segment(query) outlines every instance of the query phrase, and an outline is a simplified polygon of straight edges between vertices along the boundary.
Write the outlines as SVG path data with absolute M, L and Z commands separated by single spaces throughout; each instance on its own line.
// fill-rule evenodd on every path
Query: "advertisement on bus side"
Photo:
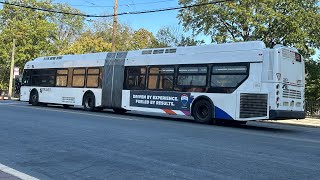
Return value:
M 141 91 L 137 90 L 135 91 L 130 91 L 130 106 L 140 107 L 155 108 L 163 109 L 182 110 L 189 110 L 191 101 L 190 93 L 169 92 L 151 91 Z

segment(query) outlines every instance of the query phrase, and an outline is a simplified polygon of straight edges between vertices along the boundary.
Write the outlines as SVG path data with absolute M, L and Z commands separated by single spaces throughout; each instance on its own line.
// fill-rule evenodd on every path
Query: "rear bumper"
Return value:
M 275 120 L 288 119 L 304 119 L 305 117 L 305 112 L 303 111 L 294 111 L 278 110 L 270 110 L 269 113 L 269 119 Z

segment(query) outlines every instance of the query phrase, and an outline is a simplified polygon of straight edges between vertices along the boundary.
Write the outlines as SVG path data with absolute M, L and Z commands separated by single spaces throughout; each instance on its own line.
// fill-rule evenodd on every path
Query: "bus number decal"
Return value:
M 50 90 L 51 92 L 51 88 L 40 88 L 40 93 L 44 92 L 45 91 L 49 92 Z

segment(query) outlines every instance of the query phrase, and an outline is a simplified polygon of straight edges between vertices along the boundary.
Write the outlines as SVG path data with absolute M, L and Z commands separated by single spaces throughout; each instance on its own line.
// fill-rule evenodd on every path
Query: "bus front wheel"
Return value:
M 212 114 L 213 109 L 212 104 L 208 101 L 204 99 L 202 99 L 200 100 L 195 102 L 195 103 L 192 109 L 192 114 L 196 122 L 203 124 L 208 124 L 212 123 Z
M 30 95 L 30 104 L 34 106 L 38 106 L 39 104 L 39 96 L 37 91 L 35 90 L 33 90 Z
M 94 111 L 95 109 L 95 98 L 93 94 L 91 93 L 89 93 L 85 95 L 83 99 L 83 105 L 85 110 L 88 111 Z

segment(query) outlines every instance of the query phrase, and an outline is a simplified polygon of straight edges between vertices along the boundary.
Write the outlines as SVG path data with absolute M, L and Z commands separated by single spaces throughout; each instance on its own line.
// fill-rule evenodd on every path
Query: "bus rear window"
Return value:
M 302 57 L 299 53 L 292 50 L 291 50 L 284 48 L 282 50 L 282 56 L 283 60 L 287 61 L 285 60 L 293 61 L 302 62 Z

